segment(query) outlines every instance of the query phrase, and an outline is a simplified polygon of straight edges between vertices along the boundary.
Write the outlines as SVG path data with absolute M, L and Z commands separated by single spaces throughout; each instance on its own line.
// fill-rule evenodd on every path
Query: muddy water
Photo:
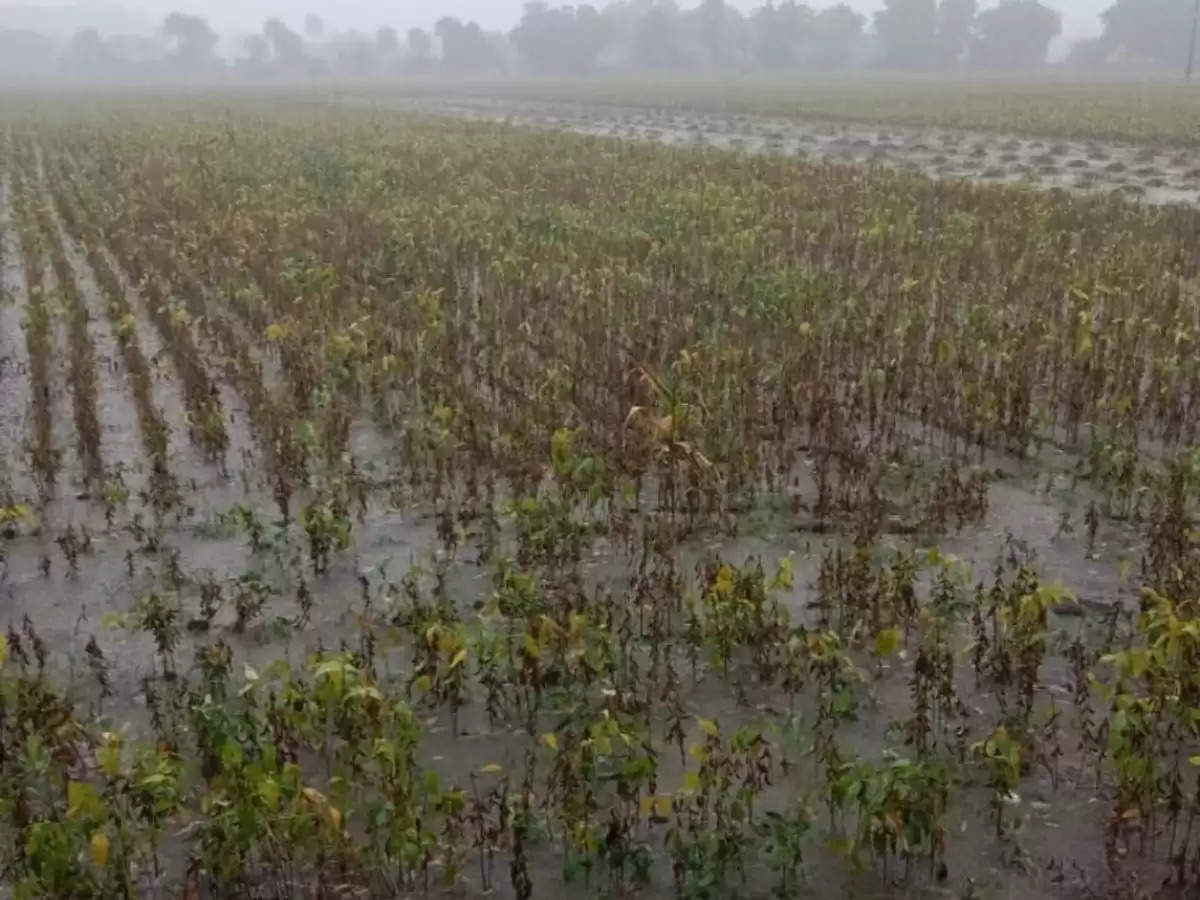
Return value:
M 70 380 L 71 352 L 68 321 L 69 313 L 59 292 L 55 273 L 48 259 L 44 259 L 43 283 L 45 291 L 45 301 L 50 312 L 50 345 L 53 353 L 49 368 L 50 385 L 49 389 L 53 444 L 61 463 L 53 496 L 43 509 L 42 519 L 48 542 L 68 527 L 77 528 L 85 526 L 94 531 L 104 520 L 97 504 L 93 509 L 91 494 L 86 483 L 74 421 Z
M 80 660 L 88 637 L 94 633 L 109 660 L 116 695 L 101 707 L 115 725 L 145 720 L 140 681 L 158 666 L 150 639 L 105 622 L 107 614 L 128 610 L 139 593 L 163 586 L 164 557 L 177 550 L 181 568 L 193 578 L 232 578 L 258 570 L 279 588 L 279 595 L 243 635 L 234 632 L 232 610 L 222 610 L 208 634 L 186 634 L 175 656 L 178 668 L 189 669 L 194 648 L 219 637 L 235 650 L 235 672 L 283 658 L 298 666 L 316 648 L 358 647 L 364 626 L 378 637 L 382 670 L 403 684 L 411 672 L 405 653 L 391 644 L 389 588 L 414 564 L 434 568 L 434 518 L 426 508 L 393 510 L 376 497 L 364 523 L 355 523 L 353 546 L 324 578 L 306 575 L 315 603 L 312 621 L 299 631 L 290 624 L 298 612 L 294 592 L 303 563 L 291 560 L 304 541 L 295 525 L 282 552 L 251 553 L 244 538 L 200 519 L 168 527 L 162 552 L 144 553 L 126 532 L 100 536 L 76 578 L 66 572 L 59 557 L 48 580 L 37 570 L 37 539 L 23 537 L 7 545 L 13 564 L 4 611 L 13 622 L 28 614 L 53 649 L 52 667 L 71 684 L 75 695 L 100 708 Z M 724 733 L 746 724 L 763 724 L 795 767 L 777 773 L 761 809 L 782 809 L 802 795 L 809 797 L 815 820 L 804 897 L 958 897 L 1067 897 L 1053 865 L 1074 861 L 1091 873 L 1101 872 L 1102 829 L 1109 798 L 1095 791 L 1091 773 L 1081 771 L 1068 728 L 1055 778 L 1047 771 L 1031 771 L 1009 813 L 1024 823 L 1014 840 L 997 843 L 990 823 L 987 787 L 971 778 L 958 785 L 946 820 L 949 872 L 943 883 L 918 867 L 907 880 L 853 867 L 822 845 L 826 821 L 818 773 L 806 755 L 814 711 L 811 701 L 799 703 L 795 722 L 787 722 L 788 698 L 779 690 L 762 688 L 748 667 L 734 665 L 728 677 L 701 660 L 695 678 L 681 659 L 687 713 L 717 720 Z M 974 579 L 987 579 L 998 560 L 1009 553 L 1007 534 L 1026 539 L 1046 576 L 1089 585 L 1098 599 L 1120 597 L 1126 592 L 1117 574 L 1118 557 L 1137 536 L 1106 525 L 1091 557 L 1080 529 L 1060 535 L 1061 510 L 1075 508 L 1087 496 L 1044 490 L 1040 471 L 1055 465 L 1053 460 L 1013 468 L 991 486 L 987 519 L 945 536 L 939 544 L 972 565 Z M 702 530 L 677 549 L 677 568 L 694 585 L 697 568 L 716 558 L 737 562 L 758 558 L 770 572 L 787 556 L 795 565 L 795 586 L 782 597 L 796 622 L 810 622 L 820 561 L 830 549 L 847 544 L 846 536 L 800 530 L 792 514 L 766 506 L 743 515 L 736 538 Z M 450 782 L 466 783 L 468 774 L 491 762 L 519 771 L 528 737 L 488 722 L 477 693 L 459 717 L 459 735 L 451 734 L 449 713 L 428 710 L 423 755 Z M 854 716 L 838 732 L 844 751 L 879 763 L 883 747 L 905 749 L 894 728 L 912 714 L 908 687 L 913 655 L 905 653 L 882 666 L 864 665 Z M 473 607 L 490 593 L 490 570 L 478 564 L 471 537 L 447 569 L 447 589 L 470 623 Z M 593 540 L 582 568 L 585 583 L 625 593 L 632 590 L 633 569 L 625 550 L 606 538 Z M 977 687 L 965 663 L 957 684 L 968 713 L 961 723 L 972 741 L 984 737 L 1000 715 L 995 696 Z M 537 896 L 594 897 L 580 883 L 562 889 L 559 859 L 545 849 L 534 875 Z M 662 792 L 679 788 L 688 765 L 656 726 Z M 1069 716 L 1065 669 L 1057 660 L 1045 666 L 1039 709 L 1060 705 Z M 746 896 L 767 897 L 770 873 L 756 863 L 747 874 Z M 671 896 L 671 877 L 666 865 L 656 865 L 646 897 Z M 1068 637 L 1091 626 L 1087 617 L 1064 617 L 1052 625 Z M 884 541 L 899 550 L 924 545 L 925 541 L 895 536 Z M 664 830 L 647 828 L 643 838 L 658 848 Z M 509 897 L 503 869 L 497 867 L 498 897 Z M 184 607 L 195 611 L 195 588 L 183 588 Z M 126 553 L 132 554 L 134 576 L 126 571 Z M 545 730 L 554 728 L 554 715 L 546 715 Z M 958 644 L 965 661 L 967 635 Z M 688 742 L 699 740 L 693 724 Z
M 187 459 L 175 437 L 172 462 L 197 474 L 198 504 L 193 516 L 167 524 L 159 551 L 147 551 L 127 531 L 97 532 L 93 551 L 72 575 L 46 536 L 19 537 L 5 545 L 10 565 L 0 625 L 29 616 L 52 649 L 51 666 L 78 699 L 107 715 L 114 726 L 146 720 L 140 681 L 160 665 L 150 639 L 109 621 L 147 591 L 170 589 L 164 572 L 173 553 L 190 580 L 178 592 L 189 617 L 197 612 L 196 582 L 210 575 L 222 581 L 256 570 L 279 592 L 245 633 L 235 632 L 232 609 L 222 609 L 207 634 L 185 634 L 175 654 L 177 668 L 187 671 L 197 648 L 220 637 L 235 649 L 234 673 L 284 657 L 297 666 L 316 648 L 358 647 L 365 627 L 380 640 L 381 668 L 403 684 L 411 669 L 402 651 L 390 648 L 390 588 L 414 563 L 434 568 L 434 519 L 428 508 L 393 509 L 378 495 L 329 574 L 316 579 L 305 566 L 303 533 L 293 524 L 276 552 L 251 553 L 245 538 L 218 522 L 216 513 L 241 500 L 257 509 L 271 536 L 281 532 L 271 501 L 255 487 L 256 451 L 244 409 L 231 383 L 218 376 L 220 354 L 205 347 L 231 430 L 231 470 L 245 469 L 247 481 L 221 479 L 208 464 Z M 1073 862 L 1098 879 L 1107 796 L 1094 790 L 1092 774 L 1081 770 L 1068 727 L 1056 777 L 1037 768 L 1028 775 L 1010 813 L 1024 823 L 1014 840 L 998 842 L 989 820 L 988 790 L 970 774 L 957 787 L 946 823 L 949 869 L 943 882 L 925 872 L 858 872 L 824 845 L 825 818 L 818 775 L 804 753 L 811 739 L 812 703 L 799 704 L 797 721 L 787 722 L 788 697 L 757 684 L 749 667 L 735 665 L 728 678 L 704 663 L 684 674 L 686 712 L 717 720 L 723 732 L 762 721 L 795 767 L 778 771 L 763 804 L 779 810 L 807 795 L 816 821 L 808 852 L 806 897 L 1019 897 L 1032 900 L 1078 894 L 1080 877 L 1069 870 L 1062 885 L 1057 866 Z M 998 473 L 990 488 L 986 519 L 938 538 L 886 536 L 882 550 L 939 545 L 972 567 L 963 585 L 987 578 L 999 559 L 1017 553 L 1033 558 L 1048 579 L 1060 579 L 1094 602 L 1133 601 L 1133 589 L 1120 578 L 1121 561 L 1140 554 L 1140 539 L 1133 529 L 1106 522 L 1090 549 L 1083 535 L 1082 511 L 1091 499 L 1085 488 L 1068 491 L 1073 456 L 1050 452 L 1029 464 L 988 455 L 984 466 Z M 795 560 L 795 586 L 782 597 L 795 621 L 811 621 L 817 574 L 825 553 L 848 542 L 845 535 L 812 532 L 803 518 L 779 507 L 748 509 L 734 537 L 703 530 L 677 549 L 677 566 L 694 588 L 696 568 L 715 557 L 735 562 L 758 557 L 769 572 L 786 556 Z M 508 728 L 493 728 L 476 698 L 460 715 L 460 735 L 451 735 L 449 714 L 422 709 L 430 733 L 422 752 L 451 782 L 461 783 L 487 762 L 518 770 L 529 738 Z M 906 751 L 893 726 L 912 714 L 908 687 L 913 657 L 907 653 L 878 667 L 865 662 L 853 717 L 838 734 L 846 751 L 879 762 L 884 746 Z M 471 535 L 447 571 L 447 588 L 468 621 L 490 589 L 490 571 L 477 561 Z M 583 568 L 585 583 L 631 592 L 633 571 L 625 552 L 605 538 L 594 540 Z M 978 688 L 964 663 L 956 684 L 968 712 L 961 723 L 972 741 L 984 737 L 998 718 L 997 698 Z M 593 897 L 598 886 L 561 885 L 560 861 L 545 846 L 538 850 L 534 897 Z M 367 420 L 358 420 L 352 433 L 352 452 L 361 463 L 388 470 L 393 441 Z M 94 634 L 109 662 L 116 696 L 101 704 L 83 664 L 83 647 Z M 1067 706 L 1065 666 L 1057 658 L 1044 667 L 1038 713 Z M 664 743 L 659 722 L 660 791 L 680 788 L 688 762 Z M 312 591 L 315 610 L 306 628 L 295 629 L 297 584 L 303 576 Z M 745 895 L 766 898 L 771 875 L 756 863 L 746 875 Z M 670 871 L 657 864 L 644 897 L 672 896 Z M 1064 616 L 1053 621 L 1054 632 L 1070 636 L 1093 625 L 1087 617 Z M 182 416 L 182 400 L 168 375 L 159 394 L 163 409 Z M 55 403 L 55 421 L 66 425 L 57 443 L 71 449 L 69 400 Z M 152 329 L 138 331 L 148 359 L 163 355 Z M 497 896 L 511 897 L 502 861 L 496 868 Z M 54 558 L 51 574 L 43 578 L 38 562 L 47 551 Z M 663 830 L 647 828 L 642 838 L 660 848 Z M 958 645 L 966 659 L 966 635 Z
M 226 458 L 228 472 L 222 473 L 188 437 L 188 418 L 180 380 L 177 375 L 169 351 L 151 321 L 148 301 L 131 282 L 107 248 L 100 248 L 100 252 L 123 290 L 128 304 L 136 319 L 135 330 L 139 345 L 151 371 L 153 400 L 169 430 L 168 445 L 172 470 L 200 519 L 207 519 L 237 502 L 246 495 L 240 475 L 253 465 L 255 454 L 247 415 L 239 408 L 236 394 L 224 380 L 219 366 L 213 366 L 210 374 L 226 414 L 225 425 L 230 442 Z M 197 331 L 194 336 L 198 343 L 202 339 Z M 210 355 L 211 360 L 218 360 L 220 356 Z
M 29 361 L 22 323 L 25 298 L 24 274 L 11 206 L 11 185 L 9 173 L 3 172 L 0 176 L 0 457 L 0 470 L 15 498 L 28 501 L 36 496 L 36 487 L 29 475 L 30 467 L 25 445 L 30 404 Z
M 48 202 L 47 207 L 73 275 L 78 294 L 88 313 L 87 329 L 95 352 L 97 396 L 97 416 L 101 425 L 100 450 L 106 474 L 119 472 L 126 485 L 135 496 L 147 487 L 148 476 L 138 429 L 138 416 L 122 355 L 109 325 L 105 299 L 84 252 L 67 232 L 52 204 Z
M 1041 139 L 1017 135 L 824 123 L 748 116 L 728 116 L 597 105 L 474 98 L 402 98 L 370 99 L 350 97 L 340 101 L 378 109 L 405 110 L 644 141 L 683 147 L 709 147 L 753 153 L 773 153 L 800 158 L 916 170 L 935 177 L 958 178 L 988 183 L 1026 185 L 1038 188 L 1061 188 L 1088 193 L 1113 191 L 1148 203 L 1200 205 L 1200 155 L 1194 149 L 1142 146 L 1094 141 Z

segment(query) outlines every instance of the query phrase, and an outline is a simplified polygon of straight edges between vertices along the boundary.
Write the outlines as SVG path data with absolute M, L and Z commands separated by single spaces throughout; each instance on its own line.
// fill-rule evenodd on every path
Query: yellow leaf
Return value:
M 665 819 L 670 815 L 672 804 L 672 796 L 660 794 L 646 796 L 641 800 L 640 807 L 641 815 L 659 819 Z
M 1120 562 L 1119 571 L 1119 576 L 1121 581 L 1127 581 L 1132 573 L 1133 569 L 1133 563 L 1131 559 L 1127 558 L 1123 558 Z
M 110 846 L 110 841 L 107 835 L 103 829 L 99 829 L 92 834 L 89 844 L 90 857 L 93 864 L 98 868 L 104 868 L 107 864 Z
M 496 774 L 504 771 L 503 766 L 495 763 L 488 763 L 481 767 L 479 771 L 482 774 Z
M 323 808 L 328 805 L 327 799 L 321 792 L 314 788 L 310 787 L 305 787 L 302 791 L 303 797 L 315 806 Z
M 875 643 L 875 655 L 881 659 L 892 656 L 899 648 L 901 641 L 901 632 L 898 626 L 881 630 L 876 636 Z
M 97 753 L 97 760 L 99 769 L 106 777 L 114 778 L 120 773 L 121 753 L 121 743 L 119 738 L 111 734 L 106 736 L 103 744 Z
M 703 733 L 709 736 L 715 737 L 719 735 L 719 730 L 717 724 L 712 720 L 701 717 L 697 717 L 697 722 L 700 729 Z
M 717 594 L 723 597 L 727 596 L 732 592 L 734 584 L 734 577 L 732 568 L 728 565 L 722 565 L 718 571 L 714 587 Z
M 557 736 L 553 733 L 545 733 L 540 736 L 541 743 L 552 751 L 557 752 L 558 748 Z
M 468 651 L 464 646 L 463 648 L 459 649 L 451 661 L 450 668 L 453 669 L 462 664 L 467 659 Z

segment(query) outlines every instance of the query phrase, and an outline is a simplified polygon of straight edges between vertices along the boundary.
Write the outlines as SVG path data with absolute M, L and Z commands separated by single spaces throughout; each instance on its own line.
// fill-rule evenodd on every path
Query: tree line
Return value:
M 445 15 L 431 29 L 413 28 L 402 34 L 387 25 L 372 32 L 330 30 L 318 16 L 308 15 L 299 31 L 276 17 L 266 21 L 259 32 L 225 43 L 204 17 L 176 12 L 167 15 L 155 37 L 105 36 L 94 28 L 82 29 L 62 48 L 37 35 L 0 30 L 0 55 L 12 69 L 31 65 L 82 78 L 168 76 L 257 79 L 447 73 L 452 74 L 518 73 L 564 75 L 628 71 L 696 72 L 850 68 L 873 66 L 904 70 L 1023 69 L 1044 64 L 1052 41 L 1061 34 L 1061 14 L 1042 0 L 1001 0 L 981 10 L 979 0 L 888 0 L 869 20 L 843 1 L 824 6 L 788 0 L 743 12 L 723 0 L 706 0 L 684 9 L 671 0 L 617 0 L 604 6 L 528 3 L 519 21 L 506 33 L 486 30 L 477 23 Z M 1101 15 L 1102 35 L 1074 46 L 1068 61 L 1082 67 L 1120 63 L 1181 68 L 1187 56 L 1194 0 L 1117 0 Z

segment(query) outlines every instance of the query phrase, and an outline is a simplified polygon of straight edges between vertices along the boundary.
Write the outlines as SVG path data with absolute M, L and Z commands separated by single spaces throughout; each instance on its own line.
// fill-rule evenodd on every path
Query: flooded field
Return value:
M 755 116 L 670 112 L 607 104 L 565 103 L 512 99 L 449 97 L 349 99 L 356 104 L 570 131 L 574 133 L 650 141 L 678 147 L 709 147 L 753 153 L 773 153 L 801 159 L 908 169 L 936 177 L 959 178 L 994 184 L 1020 184 L 1043 188 L 1061 188 L 1093 193 L 1112 192 L 1154 204 L 1197 204 L 1200 200 L 1200 157 L 1194 148 L 1116 143 L 1100 139 L 1089 140 L 1019 136 L 1000 133 L 825 122 Z
M 3 458 L 0 683 L 0 857 L 21 896 L 358 897 L 362 896 L 1008 898 L 1190 896 L 1200 868 L 1195 762 L 1199 757 L 1200 458 L 1198 454 L 1200 215 L 1185 204 L 1153 209 L 1110 193 L 1018 191 L 999 182 L 1062 183 L 1125 164 L 1148 202 L 1192 184 L 1183 155 L 1078 143 L 542 104 L 440 102 L 324 105 L 243 98 L 74 105 L 5 119 L 0 164 L 0 446 Z M 662 143 L 769 153 L 683 153 Z

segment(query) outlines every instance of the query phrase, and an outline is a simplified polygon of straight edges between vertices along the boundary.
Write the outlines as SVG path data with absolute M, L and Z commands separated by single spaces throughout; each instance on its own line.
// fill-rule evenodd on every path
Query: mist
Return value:
M 300 9 L 281 0 L 142 1 L 136 5 L 90 0 L 66 3 L 0 3 L 0 79 L 267 81 L 453 75 L 570 76 L 647 72 L 694 74 L 774 72 L 920 71 L 964 73 L 1008 70 L 1031 74 L 1047 64 L 1081 72 L 1138 72 L 1182 68 L 1194 0 L 863 0 L 760 3 L 755 0 L 702 0 L 698 3 L 639 0 L 569 6 L 452 0 L 434 8 L 411 1 L 385 5 L 371 0 L 312 0 Z
M 103 2 L 27 2 L 0 4 L 0 19 L 9 27 L 31 28 L 37 21 L 58 23 L 57 31 L 71 31 L 79 27 L 95 27 L 105 31 L 129 31 L 137 24 L 149 32 L 170 12 L 177 11 L 205 16 L 218 31 L 240 32 L 257 29 L 267 18 L 302 19 L 305 14 L 316 14 L 334 28 L 368 30 L 386 24 L 405 29 L 415 26 L 431 26 L 436 18 L 429 18 L 430 5 L 409 0 L 381 5 L 377 0 L 348 0 L 338 3 L 314 0 L 301 7 L 283 0 L 252 0 L 248 2 L 213 0 L 174 3 L 169 0 L 142 0 L 127 5 Z M 449 0 L 437 7 L 439 14 L 475 21 L 488 30 L 506 30 L 519 20 L 524 5 L 518 0 L 496 3 L 485 0 Z M 1063 0 L 1053 5 L 1062 15 L 1064 33 L 1080 35 L 1100 33 L 1099 14 L 1111 4 L 1111 0 Z M 848 5 L 863 15 L 871 16 L 883 7 L 883 0 L 853 0 Z M 745 13 L 757 5 L 751 0 L 735 0 L 729 4 Z

